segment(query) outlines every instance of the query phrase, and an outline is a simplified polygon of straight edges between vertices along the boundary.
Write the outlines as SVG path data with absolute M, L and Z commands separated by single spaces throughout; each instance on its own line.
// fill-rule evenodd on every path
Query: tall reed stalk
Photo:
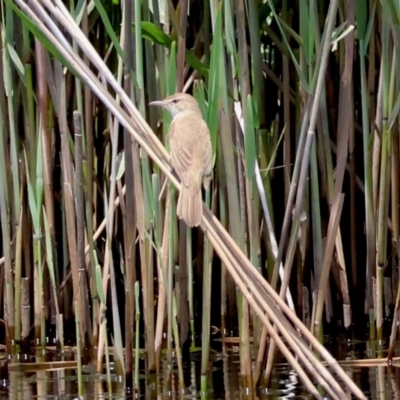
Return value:
M 167 349 L 169 373 L 177 361 L 180 389 L 184 389 L 182 360 L 202 335 L 201 387 L 204 394 L 209 388 L 211 325 L 222 326 L 224 339 L 239 335 L 242 385 L 251 391 L 262 376 L 273 377 L 275 348 L 285 355 L 310 393 L 321 399 L 309 376 L 335 398 L 344 396 L 343 382 L 357 398 L 365 398 L 295 315 L 299 315 L 319 340 L 340 324 L 347 337 L 362 337 L 369 330 L 370 338 L 384 339 L 386 309 L 392 319 L 391 357 L 394 352 L 400 298 L 398 280 L 399 192 L 398 175 L 399 159 L 398 118 L 400 103 L 396 90 L 400 85 L 398 64 L 400 7 L 396 2 L 338 2 L 280 1 L 188 2 L 81 2 L 41 1 L 0 0 L 1 19 L 0 142 L 0 209 L 2 259 L 1 316 L 6 322 L 9 352 L 17 352 L 11 341 L 26 339 L 29 322 L 35 327 L 31 335 L 45 348 L 47 328 L 55 326 L 62 347 L 63 327 L 74 320 L 79 324 L 80 349 L 97 347 L 97 368 L 100 373 L 112 342 L 117 373 L 125 377 L 127 387 L 137 384 L 139 346 L 145 349 L 146 367 L 161 373 L 163 349 Z M 181 189 L 172 169 L 167 149 L 170 117 L 146 105 L 177 91 L 188 91 L 196 97 L 210 130 L 214 165 L 211 191 L 205 194 L 204 216 L 200 228 L 190 231 L 176 216 L 176 194 Z M 339 384 L 309 350 L 310 346 L 335 369 Z M 25 288 L 32 297 L 32 321 L 27 321 Z M 257 352 L 255 374 L 252 363 Z M 221 264 L 221 274 L 213 272 Z

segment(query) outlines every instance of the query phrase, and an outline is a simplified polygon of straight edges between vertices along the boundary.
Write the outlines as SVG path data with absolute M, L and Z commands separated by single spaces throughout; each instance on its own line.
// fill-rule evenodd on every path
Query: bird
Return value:
M 173 118 L 169 129 L 168 137 L 170 148 L 170 152 L 172 165 L 182 183 L 177 205 L 177 214 L 179 218 L 184 220 L 188 227 L 195 227 L 200 225 L 203 213 L 201 186 L 202 182 L 205 189 L 208 191 L 212 177 L 212 146 L 209 128 L 203 118 L 198 103 L 194 97 L 185 93 L 177 93 L 162 100 L 154 101 L 148 104 L 155 106 L 160 106 L 168 111 Z

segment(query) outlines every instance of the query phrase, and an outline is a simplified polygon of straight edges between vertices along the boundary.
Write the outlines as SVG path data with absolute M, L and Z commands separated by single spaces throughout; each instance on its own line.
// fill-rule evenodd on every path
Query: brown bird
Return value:
M 179 218 L 184 220 L 188 226 L 192 227 L 200 225 L 203 212 L 202 203 L 201 186 L 202 180 L 205 189 L 209 189 L 212 171 L 212 150 L 210 133 L 206 123 L 203 119 L 198 103 L 191 95 L 182 93 L 177 93 L 163 100 L 151 102 L 150 105 L 155 105 L 160 106 L 169 111 L 173 118 L 170 126 L 169 135 L 170 151 L 172 164 L 180 179 L 182 184 L 177 206 L 177 214 Z

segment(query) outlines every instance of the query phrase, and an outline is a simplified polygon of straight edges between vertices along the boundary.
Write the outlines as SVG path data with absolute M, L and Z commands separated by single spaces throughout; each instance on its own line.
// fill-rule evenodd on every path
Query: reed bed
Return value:
M 284 355 L 313 397 L 345 398 L 347 390 L 358 398 L 366 398 L 322 345 L 324 333 L 389 341 L 389 361 L 395 354 L 400 298 L 398 271 L 399 199 L 398 77 L 397 55 L 399 42 L 400 6 L 393 1 L 295 1 L 153 2 L 49 1 L 0 0 L 2 49 L 0 89 L 0 207 L 3 279 L 0 288 L 5 342 L 10 355 L 46 347 L 50 336 L 61 350 L 68 341 L 77 345 L 80 366 L 95 357 L 98 372 L 106 366 L 110 391 L 109 353 L 113 353 L 115 373 L 124 377 L 125 386 L 138 389 L 139 350 L 145 349 L 146 371 L 160 371 L 164 353 L 171 373 L 177 362 L 180 390 L 184 390 L 183 366 L 196 342 L 201 344 L 201 392 L 207 393 L 212 326 L 219 326 L 222 337 L 239 336 L 242 386 L 248 389 L 271 382 L 276 349 Z M 178 91 L 188 91 L 196 97 L 212 134 L 214 172 L 211 190 L 205 193 L 201 229 L 190 229 L 176 217 L 176 192 L 181 188 L 169 161 L 167 136 L 170 118 L 147 104 Z

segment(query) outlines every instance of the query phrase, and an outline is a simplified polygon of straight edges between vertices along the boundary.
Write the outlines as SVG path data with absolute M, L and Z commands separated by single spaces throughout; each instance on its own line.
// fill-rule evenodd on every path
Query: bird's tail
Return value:
M 180 193 L 178 200 L 177 209 L 177 214 L 179 218 L 184 220 L 189 227 L 199 226 L 201 222 L 203 212 L 202 201 L 202 197 L 200 188 L 188 187 L 182 185 Z

